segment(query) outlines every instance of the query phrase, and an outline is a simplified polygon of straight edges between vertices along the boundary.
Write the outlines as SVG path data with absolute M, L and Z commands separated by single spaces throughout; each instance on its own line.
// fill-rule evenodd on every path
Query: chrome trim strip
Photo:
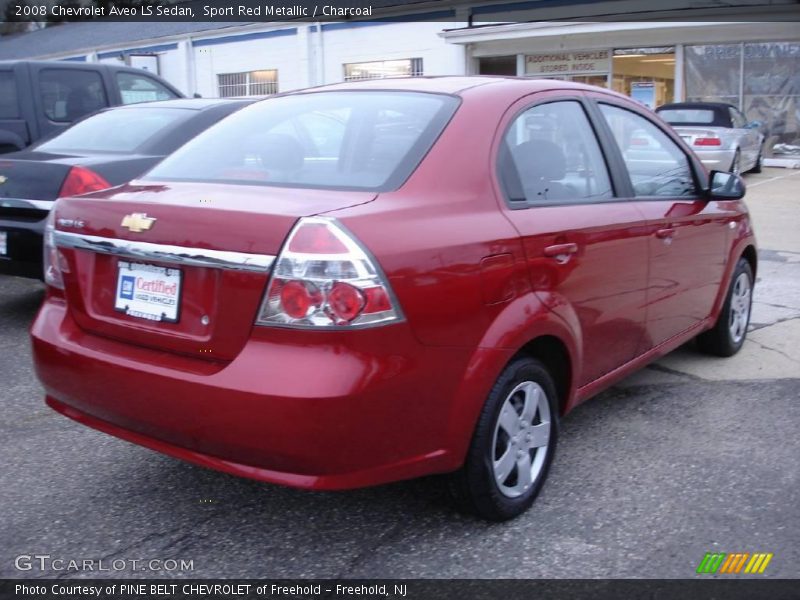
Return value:
M 138 260 L 174 263 L 181 265 L 267 273 L 275 260 L 275 256 L 203 249 L 108 238 L 54 230 L 53 234 L 57 246 L 84 250 Z
M 5 208 L 31 208 L 49 211 L 53 206 L 56 200 L 34 200 L 14 198 L 2 198 L 0 201 L 0 209 Z

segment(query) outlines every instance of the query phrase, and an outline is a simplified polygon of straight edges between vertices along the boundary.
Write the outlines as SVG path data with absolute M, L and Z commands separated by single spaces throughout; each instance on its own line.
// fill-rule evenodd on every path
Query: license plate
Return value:
M 153 321 L 175 323 L 179 318 L 181 291 L 181 271 L 177 269 L 124 261 L 119 261 L 115 300 L 115 309 L 130 316 Z
M 7 243 L 7 232 L 4 231 L 0 231 L 0 256 L 7 256 L 8 252 Z

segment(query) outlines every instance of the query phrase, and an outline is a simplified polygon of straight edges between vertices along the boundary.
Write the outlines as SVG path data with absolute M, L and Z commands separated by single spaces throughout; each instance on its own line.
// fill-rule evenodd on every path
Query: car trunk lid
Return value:
M 271 262 L 297 219 L 371 201 L 376 195 L 368 192 L 316 190 L 237 185 L 179 183 L 130 185 L 81 197 L 60 200 L 56 209 L 56 241 L 65 262 L 63 276 L 70 313 L 81 328 L 102 335 L 153 348 L 216 360 L 232 360 L 241 349 L 249 336 L 268 279 Z

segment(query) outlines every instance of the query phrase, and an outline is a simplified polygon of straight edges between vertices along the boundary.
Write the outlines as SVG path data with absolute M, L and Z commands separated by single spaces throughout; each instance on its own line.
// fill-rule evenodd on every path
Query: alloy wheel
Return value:
M 729 322 L 729 331 L 731 336 L 731 340 L 737 345 L 745 335 L 749 319 L 751 304 L 751 285 L 749 276 L 745 273 L 740 273 L 735 282 L 732 292 L 730 301 Z

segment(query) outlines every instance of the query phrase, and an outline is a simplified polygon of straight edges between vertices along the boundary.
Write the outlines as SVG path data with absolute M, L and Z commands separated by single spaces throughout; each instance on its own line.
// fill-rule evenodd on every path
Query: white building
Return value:
M 773 0 L 768 7 L 753 8 L 743 0 L 729 0 L 722 14 L 718 8 L 695 8 L 703 3 L 687 0 L 694 8 L 680 12 L 697 20 L 674 22 L 674 12 L 643 12 L 642 2 L 615 0 L 597 3 L 560 3 L 558 8 L 538 9 L 540 2 L 486 2 L 449 2 L 416 4 L 384 20 L 325 23 L 147 23 L 77 22 L 0 40 L 0 59 L 22 58 L 122 62 L 157 72 L 188 95 L 217 96 L 261 95 L 360 78 L 465 74 L 519 75 L 575 80 L 612 88 L 652 106 L 685 99 L 725 101 L 740 107 L 750 119 L 761 121 L 769 132 L 768 152 L 775 144 L 798 145 L 800 136 L 800 30 L 797 4 L 784 0 Z M 539 19 L 565 19 L 578 10 L 585 19 L 612 14 L 621 20 L 609 22 L 529 22 Z M 646 16 L 649 21 L 629 21 Z

